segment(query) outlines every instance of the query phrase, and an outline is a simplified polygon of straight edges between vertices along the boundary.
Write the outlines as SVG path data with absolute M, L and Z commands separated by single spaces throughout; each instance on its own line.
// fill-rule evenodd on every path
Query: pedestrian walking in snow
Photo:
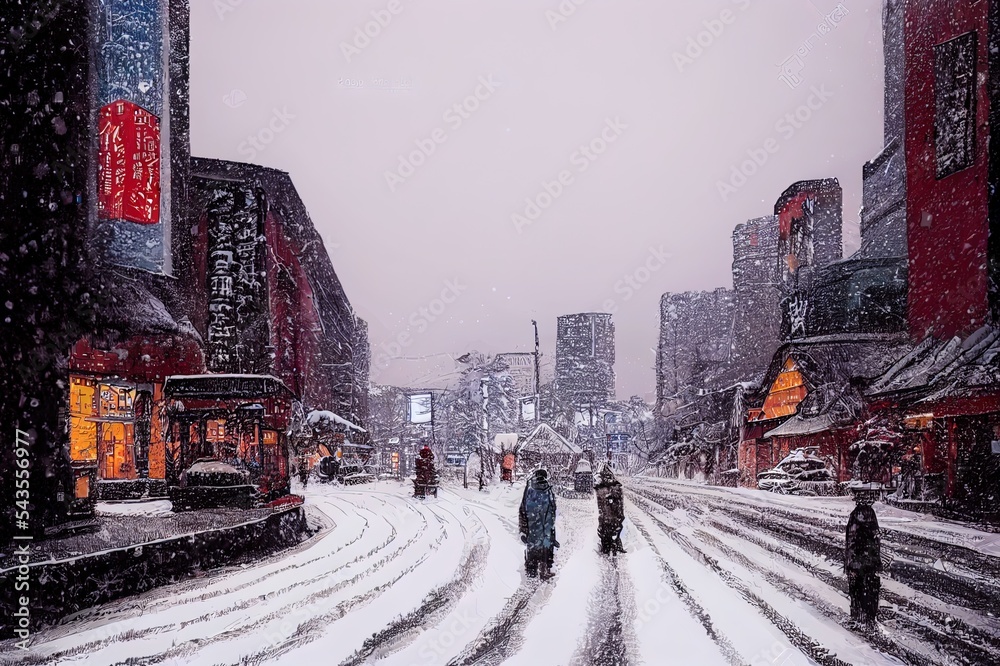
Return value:
M 526 546 L 525 563 L 527 576 L 532 577 L 540 576 L 544 580 L 551 578 L 554 559 L 554 549 L 559 547 L 555 530 L 556 505 L 555 496 L 548 479 L 547 470 L 539 469 L 527 480 L 519 512 L 519 524 L 521 539 Z
M 624 522 L 624 501 L 622 484 L 616 479 L 609 465 L 603 465 L 599 473 L 599 481 L 595 486 L 598 508 L 598 533 L 600 541 L 602 554 L 611 555 L 625 552 L 620 536 Z
M 873 508 L 874 498 L 870 493 L 859 492 L 856 496 L 857 505 L 849 518 L 846 535 L 845 562 L 845 571 L 848 578 L 852 620 L 865 625 L 872 625 L 877 619 L 880 591 L 880 582 L 879 573 L 883 568 L 877 517 Z

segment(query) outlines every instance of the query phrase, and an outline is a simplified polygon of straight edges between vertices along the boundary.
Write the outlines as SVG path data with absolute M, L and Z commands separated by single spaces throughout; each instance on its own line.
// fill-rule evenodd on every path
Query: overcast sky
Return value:
M 191 0 L 191 150 L 199 156 L 248 161 L 289 171 L 323 239 L 354 308 L 370 325 L 375 382 L 440 388 L 454 377 L 452 354 L 532 350 L 532 319 L 539 320 L 544 374 L 553 367 L 557 315 L 613 308 L 617 333 L 618 397 L 653 397 L 659 297 L 665 292 L 731 287 L 732 229 L 749 218 L 769 214 L 779 194 L 794 181 L 836 176 L 843 186 L 847 252 L 857 248 L 862 164 L 882 150 L 883 78 L 880 3 L 848 1 L 832 19 L 833 0 L 419 0 Z M 719 191 L 750 152 L 765 163 L 731 191 Z M 791 84 L 779 79 L 780 65 L 801 48 L 806 53 Z M 778 122 L 797 109 L 804 122 Z M 537 216 L 525 199 L 548 205 Z M 823 23 L 823 37 L 809 39 Z M 400 167 L 401 156 L 416 168 Z

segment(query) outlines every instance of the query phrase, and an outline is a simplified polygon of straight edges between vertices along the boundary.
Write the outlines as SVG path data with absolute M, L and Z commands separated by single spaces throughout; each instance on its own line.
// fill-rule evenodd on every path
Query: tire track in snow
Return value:
M 806 602 L 827 618 L 832 620 L 841 627 L 849 628 L 850 616 L 831 604 L 806 591 L 788 578 L 757 564 L 738 551 L 728 546 L 714 536 L 702 530 L 696 530 L 695 534 L 704 544 L 714 548 L 749 571 L 761 576 L 775 588 L 790 598 Z M 915 666 L 932 666 L 933 663 L 926 656 L 914 651 L 879 632 L 858 632 L 853 632 L 878 651 L 895 657 Z
M 756 506 L 738 502 L 738 508 L 716 503 L 712 494 L 699 494 L 708 498 L 711 509 L 726 515 L 735 525 L 725 525 L 702 504 L 693 504 L 679 492 L 663 489 L 672 495 L 671 499 L 640 490 L 641 495 L 655 504 L 671 509 L 682 508 L 702 515 L 705 522 L 719 530 L 758 545 L 787 559 L 828 585 L 847 595 L 846 576 L 833 574 L 810 565 L 781 548 L 768 543 L 748 530 L 756 530 L 770 535 L 775 539 L 830 561 L 841 561 L 843 552 L 843 534 L 831 530 L 829 522 L 816 519 L 806 520 L 813 529 L 804 533 L 790 518 L 795 516 L 785 511 L 777 511 L 789 519 L 765 517 Z M 883 589 L 882 599 L 904 611 L 884 607 L 883 611 L 907 626 L 915 636 L 941 649 L 943 645 L 951 646 L 959 653 L 975 656 L 972 663 L 988 654 L 987 663 L 1000 659 L 1000 636 L 955 617 L 951 614 L 930 608 L 898 593 Z M 915 591 L 947 604 L 964 600 L 963 609 L 970 595 L 952 595 L 947 592 L 947 583 L 941 582 L 941 575 L 956 577 L 927 567 L 900 566 L 896 565 L 889 573 L 893 580 Z M 968 581 L 962 580 L 961 588 L 968 587 Z M 978 608 L 970 608 L 974 612 L 979 613 Z
M 710 615 L 707 611 L 693 596 L 678 574 L 665 559 L 649 533 L 640 522 L 633 520 L 632 522 L 648 544 L 652 551 L 662 571 L 667 582 L 681 601 L 685 608 L 695 621 L 702 625 L 707 634 L 730 666 L 746 666 L 746 662 L 742 658 L 729 639 L 715 627 Z
M 601 582 L 594 590 L 590 600 L 591 613 L 588 622 L 588 630 L 585 635 L 584 642 L 577 659 L 574 663 L 587 664 L 595 666 L 629 666 L 629 650 L 626 638 L 626 623 L 622 622 L 627 614 L 622 602 L 622 579 L 625 575 L 619 566 L 618 557 L 608 558 L 602 557 L 601 566 Z
M 539 606 L 543 605 L 548 596 L 548 590 L 540 593 L 541 586 L 550 586 L 554 578 L 547 582 L 533 581 L 524 583 L 510 598 L 502 611 L 490 621 L 486 628 L 479 635 L 460 655 L 448 662 L 448 666 L 491 666 L 500 663 L 515 653 L 523 643 L 523 631 Z M 534 604 L 530 604 L 537 593 L 538 597 Z
M 883 587 L 881 597 L 889 605 L 881 607 L 880 612 L 904 625 L 912 633 L 940 651 L 950 654 L 949 647 L 956 653 L 967 653 L 970 648 L 988 663 L 992 661 L 1000 664 L 1000 637 L 968 624 L 961 619 L 928 607 Z M 778 556 L 847 597 L 848 593 L 846 575 L 832 573 L 808 562 L 782 548 L 755 535 L 711 519 L 707 524 L 723 533 L 752 544 L 773 555 Z M 864 639 L 870 638 L 865 634 L 860 634 Z
M 413 563 L 403 568 L 386 582 L 339 602 L 326 612 L 315 614 L 295 627 L 291 635 L 280 641 L 270 641 L 267 647 L 242 657 L 239 664 L 249 666 L 276 659 L 318 639 L 337 621 L 353 610 L 369 603 L 418 568 L 439 548 L 444 539 L 444 530 L 429 544 L 427 550 Z M 350 590 L 354 585 L 380 570 L 412 548 L 427 531 L 428 525 L 425 516 L 422 529 L 402 547 L 351 578 L 336 585 L 332 588 L 317 592 L 295 606 L 316 602 L 332 596 L 342 590 Z M 293 605 L 286 605 L 282 609 L 270 612 L 250 625 L 227 630 L 206 640 L 191 641 L 199 650 L 212 644 L 230 640 L 237 640 L 246 633 L 265 628 L 270 622 L 285 616 Z M 186 644 L 157 655 L 156 661 L 142 661 L 144 665 L 158 663 L 168 659 L 189 657 L 192 653 Z M 113 666 L 133 666 L 132 659 Z
M 966 547 L 933 540 L 896 529 L 890 525 L 881 529 L 883 544 L 893 546 L 896 553 L 906 556 L 925 557 L 928 551 L 933 559 L 944 559 L 962 569 L 963 573 L 953 573 L 899 559 L 894 561 L 890 572 L 894 578 L 915 590 L 954 605 L 978 612 L 982 609 L 1000 605 L 1000 587 L 995 582 L 1000 579 L 1000 558 L 987 555 Z M 842 559 L 846 520 L 821 512 L 804 510 L 800 513 L 776 506 L 766 506 L 766 513 L 761 505 L 743 501 L 737 496 L 722 498 L 712 493 L 696 492 L 705 502 L 696 503 L 679 491 L 662 484 L 645 483 L 633 490 L 657 504 L 673 509 L 679 506 L 695 514 L 706 515 L 708 507 L 752 528 L 766 531 L 780 540 L 789 542 L 834 561 Z M 670 498 L 655 493 L 651 488 L 670 494 Z M 811 527 L 808 534 L 801 529 L 804 525 Z
M 425 535 L 429 528 L 426 516 L 416 511 L 422 522 L 412 537 L 397 549 L 380 558 L 377 557 L 395 542 L 399 535 L 394 526 L 386 519 L 390 535 L 370 550 L 335 568 L 305 581 L 296 581 L 280 589 L 240 600 L 223 608 L 219 608 L 194 620 L 186 620 L 180 623 L 168 623 L 139 630 L 131 629 L 43 656 L 29 656 L 15 663 L 23 665 L 47 664 L 84 654 L 90 654 L 120 642 L 128 641 L 138 645 L 138 640 L 144 637 L 175 632 L 200 621 L 207 621 L 248 610 L 259 604 L 264 605 L 268 612 L 251 622 L 230 626 L 205 638 L 195 638 L 190 644 L 174 645 L 164 651 L 141 657 L 132 657 L 127 663 L 155 664 L 188 654 L 191 646 L 201 649 L 215 643 L 233 639 L 247 632 L 263 629 L 270 622 L 285 616 L 295 607 L 318 602 L 351 587 L 399 557 Z M 338 581 L 335 585 L 321 589 L 295 602 L 278 601 L 279 605 L 276 609 L 273 604 L 282 596 L 304 585 L 315 586 L 325 580 L 342 576 L 347 568 L 361 564 L 363 569 L 348 579 Z M 265 584 L 277 573 L 269 572 L 264 577 L 254 579 L 249 585 Z M 312 559 L 313 564 L 327 557 L 322 556 Z M 366 507 L 365 512 L 381 517 Z M 347 502 L 357 509 L 362 510 L 355 503 Z M 284 566 L 281 571 L 297 568 Z M 356 598 L 354 605 L 364 600 Z M 366 518 L 366 531 L 369 523 Z
M 838 658 L 827 648 L 806 634 L 787 618 L 762 599 L 734 575 L 719 565 L 719 563 L 699 549 L 673 527 L 666 524 L 647 508 L 648 502 L 641 500 L 636 505 L 652 520 L 663 533 L 674 541 L 691 557 L 714 573 L 728 586 L 737 592 L 748 602 L 755 607 L 789 639 L 790 643 L 822 666 L 852 666 Z
M 457 570 L 457 576 L 446 584 L 431 591 L 417 608 L 393 621 L 389 625 L 366 640 L 360 649 L 345 661 L 341 662 L 341 666 L 357 666 L 377 660 L 406 646 L 408 636 L 413 639 L 415 630 L 447 614 L 470 589 L 474 579 L 484 572 L 488 547 L 477 545 L 468 550 Z
M 416 639 L 416 629 L 433 623 L 450 612 L 473 585 L 474 580 L 484 574 L 490 547 L 489 541 L 484 538 L 486 527 L 480 518 L 467 508 L 463 506 L 463 516 L 459 516 L 445 506 L 428 505 L 428 509 L 441 521 L 436 509 L 450 515 L 461 529 L 463 543 L 469 543 L 469 531 L 462 518 L 473 519 L 477 522 L 479 535 L 471 546 L 466 547 L 462 559 L 452 580 L 428 593 L 419 606 L 408 613 L 391 622 L 388 626 L 369 637 L 357 652 L 342 663 L 342 666 L 358 666 L 364 663 L 369 663 L 369 659 L 378 660 L 406 647 Z M 448 522 L 442 521 L 447 531 Z

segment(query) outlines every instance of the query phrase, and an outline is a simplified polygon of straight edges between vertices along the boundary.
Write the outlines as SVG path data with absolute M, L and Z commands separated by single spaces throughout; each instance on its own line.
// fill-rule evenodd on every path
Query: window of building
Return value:
M 934 46 L 935 86 L 935 137 L 936 177 L 940 179 L 971 166 L 975 157 L 975 134 L 977 33 L 970 32 Z

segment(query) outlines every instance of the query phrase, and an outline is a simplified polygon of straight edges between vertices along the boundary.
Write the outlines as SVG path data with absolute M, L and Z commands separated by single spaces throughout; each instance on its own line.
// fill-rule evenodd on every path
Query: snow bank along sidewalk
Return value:
M 139 593 L 180 579 L 193 573 L 272 553 L 301 541 L 308 531 L 302 506 L 246 510 L 216 509 L 178 513 L 169 512 L 169 501 L 98 505 L 98 531 L 33 543 L 28 564 L 32 599 L 32 626 L 36 628 L 61 617 L 124 596 Z M 7 580 L 20 566 L 9 552 L 0 555 L 0 580 Z M 0 609 L 14 602 L 14 585 L 3 585 L 0 591 Z

